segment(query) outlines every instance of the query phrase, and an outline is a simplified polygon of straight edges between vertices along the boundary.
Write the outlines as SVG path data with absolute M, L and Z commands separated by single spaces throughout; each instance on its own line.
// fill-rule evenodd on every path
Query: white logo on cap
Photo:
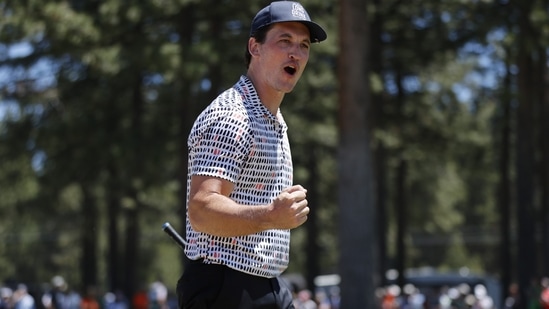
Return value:
M 292 16 L 299 19 L 303 20 L 307 20 L 305 9 L 298 3 L 293 3 L 292 6 Z

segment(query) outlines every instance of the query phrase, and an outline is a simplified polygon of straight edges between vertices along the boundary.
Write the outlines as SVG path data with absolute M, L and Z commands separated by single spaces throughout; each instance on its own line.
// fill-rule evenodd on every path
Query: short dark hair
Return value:
M 251 37 L 254 37 L 257 42 L 261 44 L 265 43 L 267 32 L 271 29 L 271 25 L 265 27 L 259 28 L 256 32 L 251 35 Z M 248 44 L 246 44 L 245 57 L 245 62 L 246 68 L 250 68 L 249 67 L 251 60 L 251 55 L 248 49 Z

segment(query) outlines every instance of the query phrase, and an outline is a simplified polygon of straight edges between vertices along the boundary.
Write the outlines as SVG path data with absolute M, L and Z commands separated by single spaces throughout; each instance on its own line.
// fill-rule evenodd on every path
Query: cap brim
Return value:
M 326 40 L 327 36 L 327 34 L 323 28 L 319 25 L 314 22 L 310 21 L 297 21 L 306 25 L 309 30 L 310 34 L 310 38 L 311 42 L 320 42 Z

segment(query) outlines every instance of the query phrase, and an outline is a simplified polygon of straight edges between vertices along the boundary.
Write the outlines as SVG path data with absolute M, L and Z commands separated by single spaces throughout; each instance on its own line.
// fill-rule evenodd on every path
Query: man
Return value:
M 81 301 L 80 295 L 76 292 L 70 289 L 68 284 L 62 276 L 57 275 L 52 278 L 51 282 L 53 286 L 52 291 L 44 294 L 41 299 L 43 307 L 47 309 L 80 309 Z
M 36 308 L 35 304 L 35 300 L 33 296 L 30 294 L 26 285 L 21 283 L 22 284 L 18 284 L 17 288 L 13 294 L 14 305 L 13 308 L 16 309 L 34 309 Z
M 549 309 L 549 277 L 543 277 L 541 281 L 541 290 L 540 297 L 541 309 Z
M 243 308 L 293 308 L 291 291 L 278 276 L 287 268 L 289 257 L 290 230 L 304 224 L 309 212 L 304 187 L 292 183 L 293 174 L 290 148 L 286 132 L 287 128 L 279 108 L 285 94 L 292 91 L 307 64 L 311 43 L 326 40 L 326 31 L 311 20 L 304 8 L 297 2 L 277 1 L 258 12 L 252 22 L 246 57 L 247 73 L 231 88 L 222 93 L 197 118 L 188 139 L 189 161 L 187 192 L 186 246 L 184 251 L 189 260 L 177 288 L 180 308 L 220 308 L 224 309 Z

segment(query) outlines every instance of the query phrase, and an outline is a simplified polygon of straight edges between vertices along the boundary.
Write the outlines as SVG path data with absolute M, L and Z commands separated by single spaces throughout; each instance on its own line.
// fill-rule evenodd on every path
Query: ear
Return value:
M 253 56 L 258 56 L 259 54 L 259 44 L 254 37 L 250 37 L 248 43 L 248 49 L 249 53 Z

